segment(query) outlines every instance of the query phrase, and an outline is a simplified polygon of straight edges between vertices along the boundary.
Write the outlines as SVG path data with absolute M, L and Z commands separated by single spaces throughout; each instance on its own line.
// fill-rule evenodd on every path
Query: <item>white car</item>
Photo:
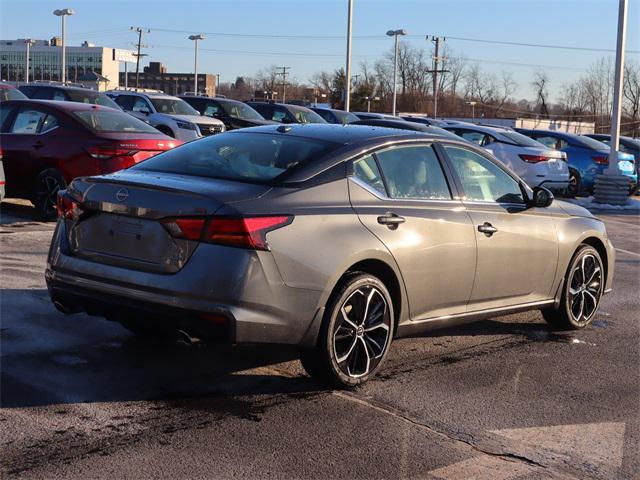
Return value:
M 479 145 L 497 158 L 525 181 L 530 187 L 543 186 L 551 190 L 561 192 L 565 191 L 569 183 L 569 171 L 565 153 L 548 147 L 526 136 L 512 130 L 505 128 L 460 122 L 449 122 L 444 128 L 452 132 L 472 143 Z
M 185 142 L 225 131 L 224 123 L 217 119 L 202 115 L 182 99 L 162 93 L 120 90 L 105 92 L 126 112 L 146 122 L 165 134 Z

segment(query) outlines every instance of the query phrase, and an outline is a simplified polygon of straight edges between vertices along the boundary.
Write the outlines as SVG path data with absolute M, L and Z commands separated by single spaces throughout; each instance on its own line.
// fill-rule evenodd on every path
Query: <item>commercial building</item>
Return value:
M 183 94 L 194 90 L 194 73 L 170 73 L 161 62 L 150 62 L 148 67 L 144 67 L 143 71 L 139 73 L 138 83 L 137 87 L 147 89 L 159 90 L 172 95 Z M 215 74 L 198 73 L 198 88 L 199 92 L 211 97 L 215 96 L 217 83 Z M 120 85 L 130 87 L 128 88 L 136 87 L 136 72 L 120 72 Z
M 120 61 L 127 57 L 129 61 L 135 60 L 129 51 L 97 46 L 85 41 L 79 46 L 66 45 L 66 78 L 68 82 L 79 83 L 79 79 L 84 78 L 91 72 L 101 76 L 104 80 L 92 83 L 102 89 L 109 89 L 118 87 Z M 55 37 L 50 40 L 33 40 L 30 48 L 29 81 L 60 81 L 62 57 L 61 41 L 59 37 Z M 26 38 L 15 40 L 0 40 L 0 79 L 11 82 L 23 82 L 27 80 L 25 73 L 27 42 Z

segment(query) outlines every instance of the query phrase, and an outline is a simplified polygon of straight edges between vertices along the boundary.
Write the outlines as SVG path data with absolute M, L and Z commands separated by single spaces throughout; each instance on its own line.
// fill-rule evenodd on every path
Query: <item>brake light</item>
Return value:
M 281 215 L 277 216 L 236 217 L 188 218 L 173 218 L 167 219 L 162 222 L 165 227 L 173 237 L 243 248 L 258 250 L 270 250 L 265 236 L 269 232 L 287 225 L 293 221 L 293 216 Z
M 76 220 L 80 218 L 84 211 L 78 202 L 68 196 L 64 190 L 58 192 L 57 196 L 56 207 L 57 213 L 59 218 L 70 220 Z
M 593 162 L 599 165 L 607 165 L 609 164 L 609 160 L 607 156 L 596 156 L 592 157 Z
M 107 160 L 114 157 L 128 156 L 132 156 L 136 154 L 137 150 L 129 148 L 123 148 L 116 145 L 104 145 L 102 146 L 95 146 L 87 148 L 89 155 L 96 159 L 103 160 Z
M 550 160 L 550 158 L 546 156 L 542 155 L 534 155 L 520 154 L 519 157 L 524 161 L 528 163 L 537 163 L 546 161 Z

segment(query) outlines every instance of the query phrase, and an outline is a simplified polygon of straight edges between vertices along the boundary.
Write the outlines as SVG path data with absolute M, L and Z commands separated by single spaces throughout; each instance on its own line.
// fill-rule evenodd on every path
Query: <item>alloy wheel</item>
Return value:
M 391 320 L 387 303 L 383 294 L 374 285 L 367 285 L 357 289 L 342 303 L 335 325 L 333 335 L 333 347 L 335 359 L 341 371 L 350 377 L 355 378 L 365 376 L 375 368 L 382 358 L 388 346 L 391 332 Z
M 599 260 L 592 254 L 586 252 L 575 264 L 571 274 L 568 293 L 568 303 L 569 311 L 574 321 L 579 324 L 583 325 L 589 322 L 597 309 L 600 300 L 602 289 L 602 268 Z

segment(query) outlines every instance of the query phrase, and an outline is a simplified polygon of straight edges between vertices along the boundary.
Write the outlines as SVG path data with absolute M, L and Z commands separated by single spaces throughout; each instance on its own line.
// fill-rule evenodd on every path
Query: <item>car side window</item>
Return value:
M 58 119 L 54 116 L 50 114 L 47 114 L 44 120 L 41 125 L 38 133 L 43 134 L 48 132 L 52 130 L 58 126 L 59 124 Z
M 524 199 L 520 186 L 517 181 L 488 159 L 477 153 L 461 147 L 444 146 L 451 163 L 461 182 L 466 200 L 475 201 L 524 204 Z
M 149 105 L 146 101 L 146 100 L 140 97 L 135 97 L 132 108 L 132 111 L 137 112 L 151 112 L 151 109 Z
M 203 115 L 207 116 L 214 117 L 221 114 L 222 113 L 221 109 L 217 104 L 210 102 L 208 102 L 205 109 L 203 113 Z
M 456 133 L 463 138 L 468 141 L 477 145 L 481 146 L 485 145 L 485 134 L 480 132 L 471 131 L 463 130 L 457 130 Z
M 22 108 L 18 113 L 13 123 L 10 133 L 17 134 L 38 134 L 40 125 L 45 121 L 46 113 L 30 108 Z
M 10 113 L 15 109 L 4 104 L 0 103 L 0 130 L 3 134 L 9 130 L 9 125 L 6 125 L 6 129 L 5 127 L 5 123 L 9 117 Z
M 271 119 L 274 121 L 281 122 L 287 118 L 287 112 L 284 110 L 279 108 L 275 108 Z
M 354 174 L 358 179 L 373 189 L 383 195 L 387 195 L 380 171 L 374 157 L 371 155 L 367 155 L 367 156 L 354 162 Z
M 67 97 L 63 90 L 56 89 L 53 91 L 53 95 L 51 97 L 52 100 L 56 100 L 65 101 L 67 100 Z
M 446 179 L 432 146 L 420 145 L 418 146 L 406 146 L 394 147 L 375 153 L 385 179 L 390 197 L 398 199 L 437 199 L 448 200 L 452 197 Z
M 35 99 L 51 99 L 51 89 L 40 87 L 36 89 L 35 90 L 31 96 L 30 94 L 30 98 Z
M 132 111 L 134 97 L 130 95 L 118 95 L 113 98 L 113 99 L 122 109 L 126 111 Z
M 324 110 L 315 110 L 315 112 L 319 114 L 323 119 L 329 123 L 333 123 L 334 121 L 333 115 L 330 111 Z

